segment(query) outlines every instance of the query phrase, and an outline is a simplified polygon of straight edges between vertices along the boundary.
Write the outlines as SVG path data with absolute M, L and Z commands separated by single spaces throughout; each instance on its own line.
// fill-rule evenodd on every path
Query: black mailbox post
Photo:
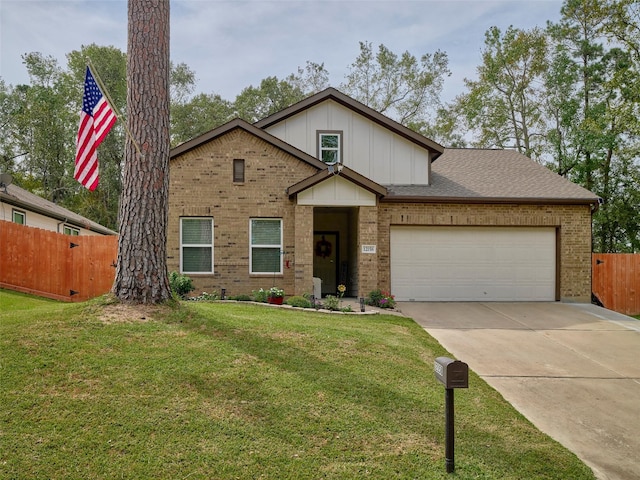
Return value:
M 454 388 L 468 388 L 468 366 L 466 363 L 446 357 L 437 357 L 434 363 L 434 371 L 437 380 L 444 385 L 445 389 L 445 463 L 447 473 L 451 473 L 455 470 L 454 451 Z

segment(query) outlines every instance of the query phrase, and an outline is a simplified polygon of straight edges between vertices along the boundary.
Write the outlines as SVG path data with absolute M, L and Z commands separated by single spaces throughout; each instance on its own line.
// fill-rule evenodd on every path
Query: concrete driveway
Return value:
M 592 468 L 598 479 L 615 480 L 640 479 L 640 321 L 589 304 L 539 303 L 423 303 L 401 302 L 398 309 L 422 326 L 456 358 L 463 361 L 535 425 L 577 455 Z

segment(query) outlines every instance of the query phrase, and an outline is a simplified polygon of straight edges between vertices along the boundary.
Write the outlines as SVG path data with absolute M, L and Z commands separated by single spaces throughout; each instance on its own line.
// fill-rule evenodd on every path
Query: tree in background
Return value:
M 169 46 L 169 0 L 129 0 L 128 7 L 127 124 L 131 136 L 127 138 L 123 174 L 123 184 L 119 216 L 118 260 L 113 292 L 124 303 L 155 304 L 167 301 L 171 297 L 166 264 L 166 233 L 168 217 L 169 159 L 170 137 L 169 111 L 170 103 L 169 93 L 170 73 Z
M 15 162 L 19 169 L 17 177 L 44 198 L 59 204 L 68 194 L 68 190 L 73 187 L 73 166 L 69 165 L 68 158 L 73 157 L 75 149 L 73 144 L 65 139 L 73 136 L 77 126 L 77 118 L 74 125 L 74 116 L 67 106 L 74 103 L 74 91 L 65 80 L 63 72 L 54 58 L 33 53 L 24 55 L 23 59 L 31 81 L 31 85 L 17 87 L 14 92 L 14 107 L 11 117 L 10 140 L 14 152 L 21 155 Z
M 262 80 L 259 87 L 250 86 L 246 88 L 236 97 L 234 105 L 237 116 L 251 123 L 255 122 L 281 110 L 305 98 L 305 92 L 298 87 L 285 80 L 280 80 L 276 77 L 268 77 Z
M 171 109 L 171 145 L 176 146 L 179 144 L 192 139 L 213 129 L 229 121 L 235 117 L 235 110 L 232 102 L 223 99 L 220 95 L 200 93 L 183 103 L 172 102 Z
M 465 80 L 468 93 L 459 96 L 456 100 L 470 130 L 474 135 L 474 144 L 485 147 L 512 148 L 531 158 L 540 159 L 544 143 L 545 124 L 543 114 L 542 76 L 547 67 L 546 56 L 546 37 L 543 31 L 536 28 L 526 31 L 510 27 L 503 33 L 496 27 L 492 27 L 485 33 L 485 47 L 482 53 L 482 64 L 477 68 L 478 80 Z
M 562 17 L 558 23 L 549 25 L 548 30 L 554 44 L 553 61 L 546 80 L 552 126 L 548 139 L 551 152 L 556 153 L 558 171 L 600 196 L 604 202 L 594 217 L 594 250 L 605 252 L 636 250 L 638 246 L 637 225 L 640 221 L 637 191 L 637 157 L 639 145 L 638 110 L 640 103 L 640 62 L 629 51 L 618 48 L 610 32 L 622 29 L 614 24 L 616 18 L 609 15 L 611 9 L 623 7 L 625 2 L 590 0 L 566 0 L 561 10 Z
M 419 60 L 407 51 L 398 56 L 382 44 L 378 47 L 378 51 L 374 54 L 371 42 L 360 42 L 360 54 L 351 66 L 345 82 L 340 88 L 343 92 L 364 104 L 406 126 L 428 124 L 440 103 L 440 96 L 445 78 L 450 75 L 446 53 L 438 51 L 433 54 L 424 54 Z
M 15 118 L 23 104 L 17 90 L 0 78 L 0 173 L 17 173 L 17 167 L 18 159 L 26 154 L 19 149 L 18 140 L 15 130 Z

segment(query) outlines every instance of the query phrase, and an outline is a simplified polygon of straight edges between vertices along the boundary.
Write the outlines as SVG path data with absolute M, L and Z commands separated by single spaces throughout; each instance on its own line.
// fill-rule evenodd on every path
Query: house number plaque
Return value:
M 362 253 L 369 254 L 375 254 L 376 252 L 376 245 L 362 245 Z

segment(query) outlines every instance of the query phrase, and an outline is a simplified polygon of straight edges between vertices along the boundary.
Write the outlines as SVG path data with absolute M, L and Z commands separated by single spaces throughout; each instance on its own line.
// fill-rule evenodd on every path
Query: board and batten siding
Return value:
M 376 195 L 338 176 L 334 177 L 297 194 L 297 205 L 328 206 L 376 206 L 377 202 Z
M 353 111 L 333 101 L 326 101 L 267 128 L 268 132 L 312 156 L 317 157 L 317 131 L 342 131 L 342 158 L 343 164 L 377 183 L 384 185 L 425 185 L 429 183 L 429 151 L 411 142 Z

